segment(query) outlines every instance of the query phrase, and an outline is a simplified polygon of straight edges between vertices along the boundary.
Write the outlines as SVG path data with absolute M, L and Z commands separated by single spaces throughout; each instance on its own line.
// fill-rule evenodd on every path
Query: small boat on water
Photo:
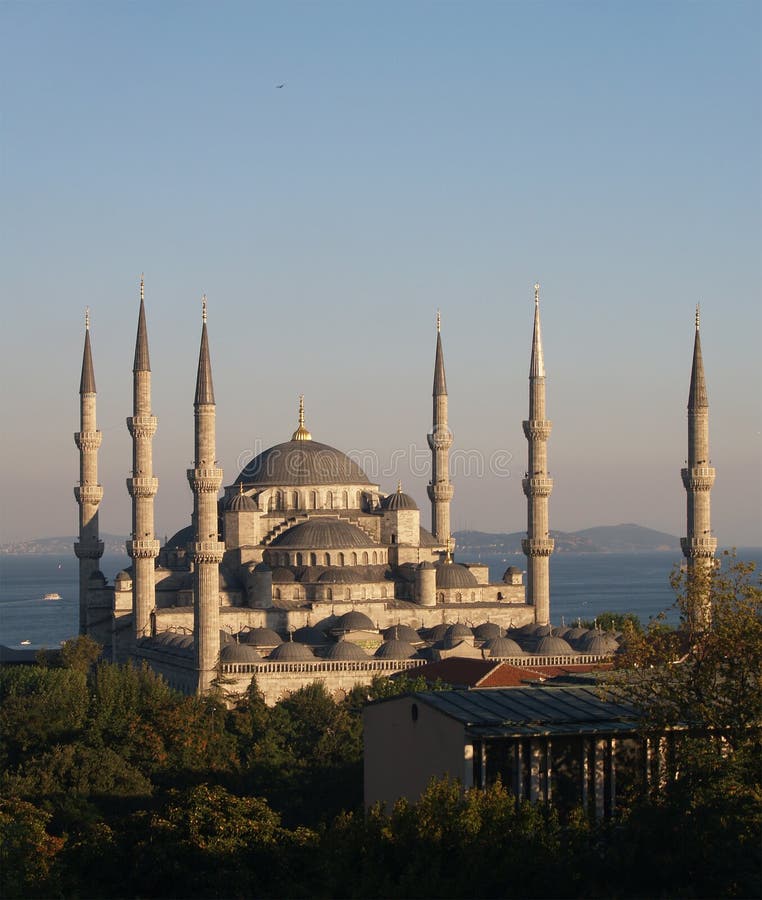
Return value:
M 62 599 L 61 594 L 54 592 L 50 593 L 43 594 L 43 600 L 58 600 Z
M 24 646 L 32 644 L 30 640 L 24 640 L 20 642 L 20 645 Z

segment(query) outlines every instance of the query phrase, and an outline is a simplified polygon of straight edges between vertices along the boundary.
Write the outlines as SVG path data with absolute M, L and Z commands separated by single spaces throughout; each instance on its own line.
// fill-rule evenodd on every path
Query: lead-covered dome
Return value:
M 267 658 L 268 660 L 284 662 L 303 662 L 315 660 L 314 652 L 308 647 L 303 644 L 293 641 L 288 641 L 280 644 L 273 649 L 269 654 Z
M 270 547 L 301 549 L 325 549 L 368 548 L 376 545 L 372 538 L 361 529 L 349 522 L 330 517 L 316 516 L 305 522 L 293 527 L 276 537 L 271 543 Z
M 370 485 L 369 480 L 358 464 L 341 451 L 313 440 L 290 440 L 267 449 L 252 460 L 240 473 L 235 482 L 261 487 L 272 486 L 343 485 Z
M 401 490 L 401 486 L 399 486 L 396 492 L 388 495 L 381 501 L 381 509 L 392 511 L 405 510 L 418 510 L 418 506 L 413 498 Z
M 456 563 L 443 563 L 437 567 L 436 582 L 436 587 L 444 589 L 449 588 L 470 588 L 478 586 L 476 579 L 472 572 L 464 566 Z
M 340 661 L 368 660 L 368 654 L 358 645 L 349 641 L 339 641 L 328 648 L 324 653 L 325 660 Z

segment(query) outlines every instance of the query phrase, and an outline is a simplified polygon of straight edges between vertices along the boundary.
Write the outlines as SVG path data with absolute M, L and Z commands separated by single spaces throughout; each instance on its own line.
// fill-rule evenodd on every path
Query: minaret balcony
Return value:
M 157 429 L 157 417 L 153 416 L 131 416 L 126 419 L 127 428 L 133 438 L 149 438 L 153 436 Z
M 551 494 L 553 487 L 553 479 L 547 476 L 533 476 L 522 479 L 522 485 L 524 493 L 527 498 L 536 497 L 547 497 Z
M 196 541 L 191 546 L 191 552 L 194 562 L 198 564 L 219 564 L 223 557 L 225 549 L 225 543 L 217 541 Z
M 690 538 L 681 538 L 680 542 L 683 553 L 686 558 L 710 558 L 714 556 L 717 548 L 717 539 L 713 537 L 703 537 L 701 538 L 694 537 Z
M 536 440 L 547 441 L 552 431 L 552 422 L 549 420 L 526 420 L 522 423 L 525 436 L 529 440 Z
M 716 471 L 714 467 L 706 466 L 695 466 L 681 469 L 681 476 L 685 489 L 689 491 L 709 491 L 713 485 L 715 480 Z
M 100 503 L 103 497 L 103 487 L 98 484 L 91 484 L 83 485 L 81 484 L 74 487 L 74 494 L 78 503 L 83 504 L 91 504 L 96 505 Z
M 429 499 L 435 502 L 448 502 L 452 500 L 454 493 L 454 486 L 448 482 L 438 482 L 433 484 L 429 484 L 427 488 Z
M 450 448 L 453 442 L 453 436 L 451 431 L 446 427 L 442 427 L 427 435 L 428 444 L 431 450 L 445 450 Z
M 127 555 L 134 559 L 141 558 L 157 558 L 160 548 L 160 541 L 151 539 L 135 539 L 126 541 Z
M 554 547 L 554 539 L 550 538 L 526 538 L 522 540 L 522 549 L 525 555 L 529 557 L 537 557 L 535 556 L 547 557 L 552 554 Z
M 187 470 L 187 475 L 191 490 L 195 493 L 216 493 L 220 488 L 223 478 L 223 472 L 221 468 L 211 467 L 200 467 Z
M 74 552 L 78 559 L 99 559 L 103 556 L 104 550 L 104 542 L 99 540 L 94 541 L 74 542 Z
M 83 431 L 74 433 L 74 440 L 76 445 L 80 451 L 94 451 L 100 448 L 102 441 L 102 433 L 99 431 Z
M 151 498 L 155 496 L 158 490 L 158 478 L 154 477 L 137 476 L 126 479 L 127 490 L 131 497 L 136 498 Z

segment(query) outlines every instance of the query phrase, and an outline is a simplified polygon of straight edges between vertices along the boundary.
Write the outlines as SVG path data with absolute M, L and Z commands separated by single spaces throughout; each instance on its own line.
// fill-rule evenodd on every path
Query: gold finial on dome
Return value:
M 402 493 L 402 485 L 401 480 L 398 480 L 397 491 L 398 495 Z
M 299 408 L 298 427 L 292 436 L 292 441 L 308 441 L 312 440 L 312 436 L 305 426 L 304 399 L 303 393 L 299 398 Z

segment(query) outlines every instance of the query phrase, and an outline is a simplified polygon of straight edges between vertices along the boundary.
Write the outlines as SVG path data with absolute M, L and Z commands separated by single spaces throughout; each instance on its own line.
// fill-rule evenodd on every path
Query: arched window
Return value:
M 358 564 L 358 560 L 357 553 L 353 551 L 351 555 L 352 565 L 355 566 Z
M 333 494 L 329 490 L 326 494 L 326 509 L 333 509 Z
M 281 592 L 279 588 L 273 588 L 273 599 L 278 600 L 282 599 L 281 598 Z
M 331 565 L 331 560 L 330 555 L 327 551 L 324 556 L 324 563 L 327 567 Z
M 309 497 L 310 508 L 315 509 L 317 508 L 318 498 L 317 492 L 313 490 L 310 492 Z
M 342 495 L 342 504 L 343 508 L 348 508 L 349 506 L 349 495 L 347 491 L 344 491 Z
M 303 599 L 303 593 L 302 588 L 298 586 L 294 588 L 293 595 L 293 600 L 299 600 Z
M 462 600 L 462 596 L 460 592 L 457 592 L 456 595 L 456 601 L 458 602 Z
M 373 564 L 377 564 L 378 560 L 377 552 L 373 550 L 372 557 L 372 562 Z
M 350 601 L 351 597 L 351 590 L 348 586 L 345 590 L 345 599 Z
M 444 603 L 445 599 L 444 593 L 440 591 L 437 595 L 437 601 L 440 603 Z
M 302 563 L 302 554 L 303 553 L 299 552 L 296 555 L 296 565 L 301 567 Z
M 356 506 L 358 509 L 361 508 L 362 504 L 362 496 L 360 491 L 356 491 Z
M 368 553 L 367 551 L 363 551 L 362 556 L 362 564 L 364 565 L 368 565 L 369 561 Z
M 387 587 L 383 586 L 381 590 L 381 595 L 382 599 L 387 599 L 388 593 Z
M 327 588 L 326 591 L 326 599 L 330 601 L 333 600 L 333 592 L 331 588 Z
M 275 508 L 279 510 L 283 508 L 283 497 L 282 493 L 279 489 L 275 494 Z
M 270 512 L 274 511 L 276 508 L 275 496 L 271 495 L 268 500 L 267 507 Z
M 343 552 L 339 552 L 338 555 L 338 566 L 344 566 L 345 564 L 345 557 Z
M 291 504 L 293 508 L 299 508 L 299 497 L 298 492 L 294 491 L 292 495 L 292 504 Z
M 316 566 L 317 564 L 317 557 L 316 553 L 310 553 L 310 565 L 312 566 Z

